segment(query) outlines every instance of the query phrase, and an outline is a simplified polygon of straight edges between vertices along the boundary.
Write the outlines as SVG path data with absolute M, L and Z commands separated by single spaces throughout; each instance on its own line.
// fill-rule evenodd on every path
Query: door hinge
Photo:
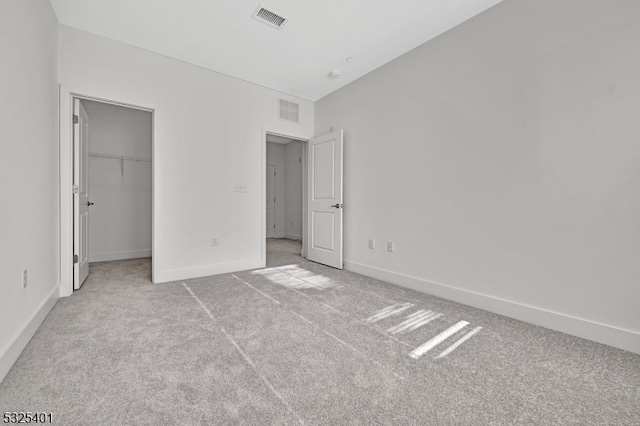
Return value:
M 77 124 L 79 123 L 79 119 L 78 115 L 73 115 L 73 124 Z
M 73 257 L 73 262 L 74 264 L 78 263 L 79 260 L 78 255 L 74 254 Z
M 79 186 L 77 185 L 73 185 L 72 189 L 72 193 L 74 194 L 78 194 L 79 192 Z

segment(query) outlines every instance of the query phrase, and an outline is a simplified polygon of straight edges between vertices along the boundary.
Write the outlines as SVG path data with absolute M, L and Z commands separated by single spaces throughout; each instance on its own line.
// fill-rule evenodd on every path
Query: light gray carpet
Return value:
M 0 411 L 52 411 L 55 424 L 150 424 L 210 425 L 214 424 L 416 424 L 447 425 L 519 424 L 528 425 L 587 424 L 640 425 L 640 356 L 343 271 L 308 262 L 300 257 L 300 243 L 287 240 L 268 240 L 268 268 L 159 285 L 151 285 L 149 259 L 92 264 L 91 274 L 82 291 L 59 301 L 0 386 Z M 466 326 L 417 359 L 408 354 L 459 322 Z M 445 350 L 472 331 L 477 331 L 447 354 Z

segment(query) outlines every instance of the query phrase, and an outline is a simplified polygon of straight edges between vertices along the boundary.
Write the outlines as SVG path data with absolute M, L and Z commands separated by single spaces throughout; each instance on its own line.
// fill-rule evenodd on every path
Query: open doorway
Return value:
M 151 111 L 89 99 L 75 97 L 74 102 L 74 177 L 74 210 L 73 242 L 74 264 L 74 290 L 78 290 L 90 274 L 90 267 L 98 262 L 114 262 L 135 259 L 139 267 L 148 269 L 151 278 L 152 232 L 152 169 L 153 119 Z
M 298 145 L 301 149 L 297 149 L 296 145 L 291 145 L 290 155 L 295 160 L 289 163 L 289 168 L 297 161 L 299 165 L 295 174 L 288 171 L 286 164 L 280 167 L 285 169 L 283 180 L 291 185 L 301 185 L 300 190 L 294 193 L 301 194 L 301 203 L 293 202 L 302 206 L 301 215 L 289 214 L 289 218 L 300 218 L 300 250 L 302 258 L 339 269 L 343 269 L 343 179 L 344 129 L 332 130 L 330 132 L 305 140 L 265 131 L 263 158 L 263 175 L 264 179 L 263 192 L 263 231 L 268 227 L 273 230 L 274 239 L 278 237 L 282 239 L 297 238 L 293 221 L 287 219 L 285 206 L 284 224 L 278 234 L 278 185 L 277 180 L 278 167 L 277 156 L 287 158 L 285 147 L 283 155 L 276 152 L 284 150 L 277 145 L 288 145 L 297 141 L 304 142 Z M 270 232 L 264 232 L 262 252 L 265 265 L 270 265 L 268 246 L 274 247 L 273 242 L 268 244 Z M 268 204 L 271 204 L 271 216 L 267 217 Z M 275 189 L 266 187 L 272 179 Z M 273 179 L 266 175 L 273 171 Z M 292 229 L 287 234 L 287 223 Z M 286 202 L 287 197 L 286 192 L 284 196 Z
M 306 141 L 282 135 L 266 133 L 266 200 L 265 234 L 267 239 L 266 248 L 267 265 L 271 264 L 271 258 L 278 255 L 275 252 L 284 248 L 297 251 L 298 254 L 302 255 L 304 219 L 305 176 L 305 149 Z

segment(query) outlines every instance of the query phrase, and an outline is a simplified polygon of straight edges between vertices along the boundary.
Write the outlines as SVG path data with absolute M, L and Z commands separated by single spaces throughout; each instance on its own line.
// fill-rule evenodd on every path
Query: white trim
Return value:
M 161 283 L 173 281 L 217 275 L 241 271 L 264 268 L 261 258 L 251 259 L 212 265 L 206 265 L 183 268 L 164 270 L 157 271 L 157 275 L 154 283 Z
M 106 261 L 121 260 L 143 258 L 151 257 L 152 253 L 152 249 L 146 249 L 144 250 L 136 250 L 118 251 L 98 253 L 90 253 L 90 262 L 101 262 Z
M 296 141 L 304 142 L 308 142 L 308 139 L 306 139 L 294 136 L 277 133 L 269 131 L 266 131 L 267 134 L 270 135 L 284 138 L 289 139 Z
M 0 382 L 4 379 L 7 374 L 19 357 L 46 317 L 55 305 L 59 297 L 59 292 L 60 286 L 56 285 L 46 298 L 34 312 L 23 326 L 16 333 L 0 353 Z
M 293 234 L 285 233 L 284 237 L 285 239 L 298 240 L 302 241 L 302 236 L 299 234 Z
M 70 296 L 73 292 L 73 261 L 72 257 L 73 245 L 73 224 L 72 191 L 73 166 L 72 157 L 73 153 L 72 140 L 72 111 L 73 105 L 71 93 L 64 86 L 60 85 L 59 128 L 59 177 L 60 217 L 60 297 Z
M 267 134 L 268 132 L 263 125 L 261 128 L 261 165 L 260 163 L 261 171 L 261 234 L 260 238 L 261 250 L 260 268 L 266 267 L 266 190 L 266 166 Z
M 304 143 L 302 146 L 302 189 L 303 193 L 302 198 L 302 235 L 301 234 L 302 245 L 301 256 L 306 259 L 307 255 L 309 240 L 302 236 L 306 235 L 307 235 L 308 221 L 307 219 L 308 215 L 308 182 L 307 184 L 308 174 L 307 170 L 308 166 L 308 143 Z
M 60 83 L 59 88 L 59 179 L 60 238 L 60 287 L 59 294 L 61 298 L 73 295 L 73 220 L 72 197 L 73 163 L 72 159 L 73 153 L 72 127 L 73 103 L 73 98 L 84 99 L 151 112 L 152 116 L 152 253 L 157 253 L 157 241 L 155 237 L 155 231 L 157 219 L 156 214 L 159 203 L 156 192 L 156 185 L 158 170 L 156 166 L 156 159 L 157 151 L 155 145 L 155 118 L 156 112 L 154 108 L 123 102 L 113 101 L 103 97 L 88 95 L 69 89 Z M 156 262 L 152 262 L 152 281 L 154 282 L 157 270 Z
M 366 265 L 356 262 L 345 260 L 344 265 L 346 270 L 440 297 L 457 302 L 565 333 L 640 354 L 640 333 L 576 317 L 570 315 L 499 298 L 439 283 L 433 282 L 387 270 Z

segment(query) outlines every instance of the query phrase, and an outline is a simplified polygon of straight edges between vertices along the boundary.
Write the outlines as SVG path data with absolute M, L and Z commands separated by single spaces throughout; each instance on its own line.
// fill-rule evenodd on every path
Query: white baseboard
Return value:
M 294 240 L 302 240 L 302 236 L 298 234 L 285 234 L 284 238 Z
M 581 318 L 487 295 L 394 272 L 351 261 L 344 260 L 344 269 L 363 275 L 378 279 L 429 294 L 537 325 L 572 335 L 640 354 L 640 333 L 615 327 Z
M 89 262 L 96 262 L 131 259 L 152 257 L 152 252 L 150 248 L 145 250 L 140 250 L 118 251 L 112 252 L 94 253 L 90 253 Z
M 26 322 L 2 350 L 0 353 L 0 382 L 4 379 L 7 374 L 38 329 L 44 320 L 56 303 L 59 297 L 59 286 L 56 286 L 30 317 Z
M 242 271 L 265 267 L 264 260 L 260 258 L 253 259 L 212 265 L 206 265 L 188 268 L 172 269 L 157 272 L 154 276 L 154 283 L 160 283 L 188 279 Z

